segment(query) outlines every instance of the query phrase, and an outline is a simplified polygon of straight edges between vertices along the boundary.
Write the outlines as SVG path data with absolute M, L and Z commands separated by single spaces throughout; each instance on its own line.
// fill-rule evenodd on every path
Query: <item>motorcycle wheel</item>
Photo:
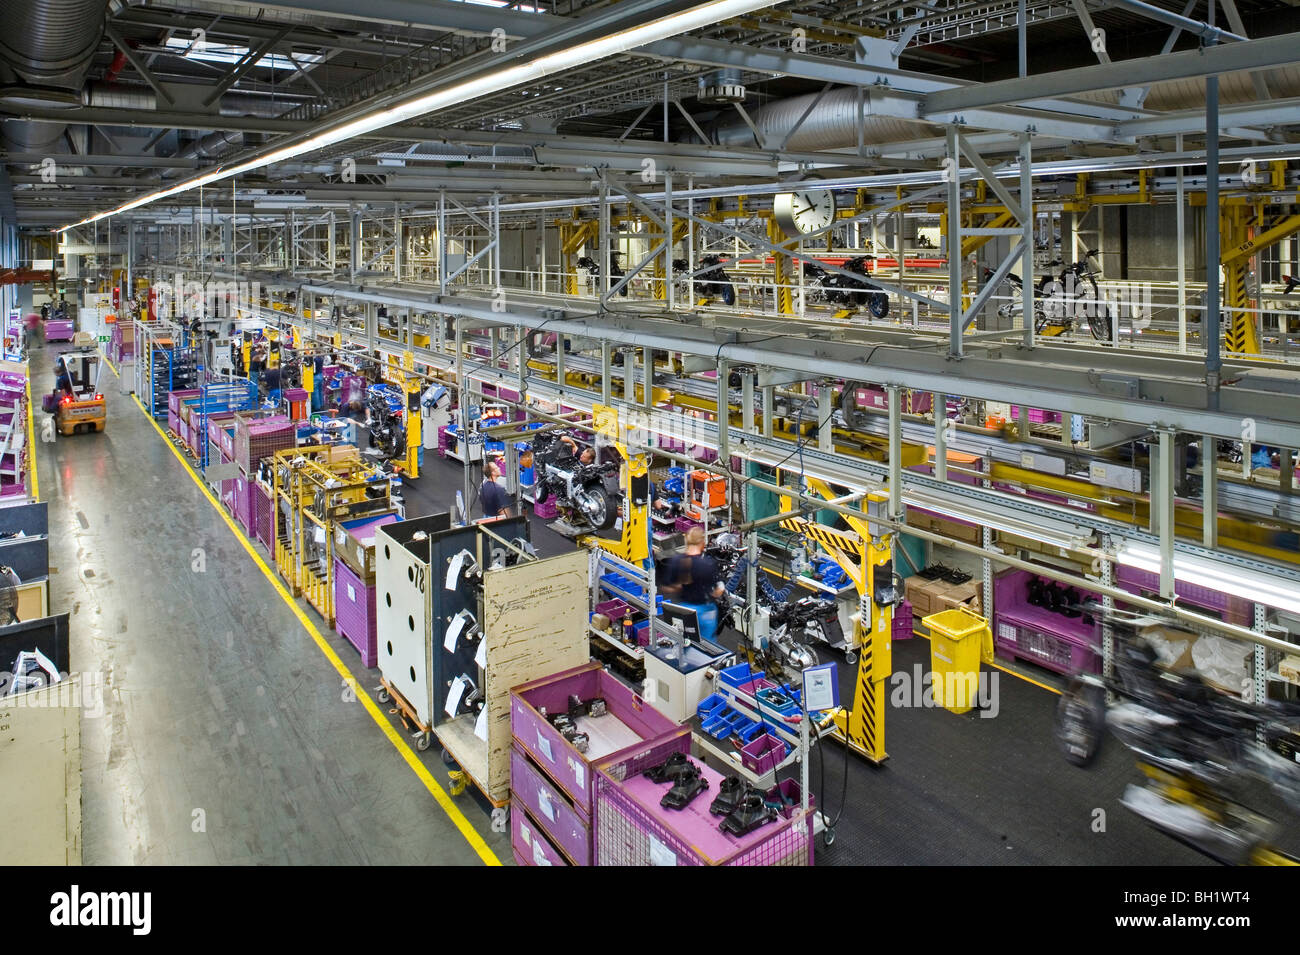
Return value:
M 583 507 L 583 511 L 598 530 L 606 530 L 614 524 L 617 517 L 617 510 L 614 506 L 606 489 L 598 482 L 592 482 L 583 486 L 583 493 L 594 503 L 590 511 Z
M 722 300 L 725 305 L 732 306 L 736 303 L 736 293 L 733 285 L 729 283 L 722 286 Z
M 1080 767 L 1088 767 L 1098 758 L 1104 737 L 1106 705 L 1104 689 L 1074 678 L 1063 693 L 1057 707 L 1054 730 L 1057 742 L 1067 762 Z
M 868 300 L 868 309 L 871 315 L 878 319 L 883 319 L 887 317 L 889 313 L 889 301 L 887 296 L 881 292 L 870 296 Z
M 1112 317 L 1110 307 L 1102 298 L 1095 280 L 1090 277 L 1084 277 L 1078 281 L 1077 289 L 1076 306 L 1082 305 L 1086 312 L 1090 332 L 1095 339 L 1103 343 L 1110 343 L 1112 336 Z

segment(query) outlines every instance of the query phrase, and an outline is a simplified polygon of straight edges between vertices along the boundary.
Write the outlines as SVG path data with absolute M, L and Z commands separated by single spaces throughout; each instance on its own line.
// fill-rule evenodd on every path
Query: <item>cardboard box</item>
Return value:
M 937 596 L 939 606 L 935 611 L 963 606 L 977 613 L 983 613 L 983 582 L 973 580 L 964 584 L 956 585 L 950 585 L 948 589 Z

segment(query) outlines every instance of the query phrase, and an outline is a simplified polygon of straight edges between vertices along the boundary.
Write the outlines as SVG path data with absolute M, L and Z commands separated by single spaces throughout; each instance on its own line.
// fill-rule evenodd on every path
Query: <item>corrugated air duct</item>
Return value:
M 0 67 L 4 74 L 0 97 L 7 101 L 69 106 L 77 106 L 82 84 L 103 32 L 107 0 L 10 0 L 0 5 Z M 3 124 L 3 137 L 14 151 L 63 151 L 61 140 L 65 127 L 57 123 L 40 123 L 10 120 Z

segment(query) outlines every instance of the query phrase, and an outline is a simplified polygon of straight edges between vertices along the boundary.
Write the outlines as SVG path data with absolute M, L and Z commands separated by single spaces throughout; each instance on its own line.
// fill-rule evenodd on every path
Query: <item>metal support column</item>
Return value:
M 901 445 L 901 399 L 899 386 L 889 384 L 887 388 L 888 402 L 889 504 L 889 518 L 897 520 L 903 515 L 902 503 L 902 489 L 903 477 Z
M 1219 411 L 1219 383 L 1221 367 L 1220 346 L 1221 341 L 1219 272 L 1220 258 L 1219 213 L 1219 81 L 1217 75 L 1206 76 L 1206 148 L 1207 168 L 1205 213 L 1206 251 L 1206 310 L 1202 320 L 1201 329 L 1206 355 L 1205 366 L 1206 370 L 1207 410 Z M 1210 11 L 1215 7 L 1211 1 Z
M 601 344 L 601 398 L 602 404 L 607 406 L 611 403 L 612 389 L 611 379 L 612 375 L 611 344 L 604 340 Z
M 1035 216 L 1033 203 L 1031 142 L 1028 134 L 1022 134 L 1018 151 L 1022 234 L 1024 243 L 1021 270 L 1023 278 L 1021 292 L 1022 302 L 1022 318 L 1024 326 L 1025 346 L 1032 349 L 1035 342 L 1035 324 L 1033 294 L 1033 261 Z M 1028 434 L 1022 430 L 1022 435 Z
M 439 195 L 437 219 L 437 264 L 439 288 L 440 294 L 446 294 L 446 256 L 447 252 L 446 233 L 445 200 L 445 190 L 440 190 Z
M 1172 431 L 1163 429 L 1159 431 L 1158 460 L 1152 468 L 1152 484 L 1151 488 L 1153 531 L 1159 534 L 1160 548 L 1160 593 L 1163 598 L 1172 598 L 1174 594 L 1174 575 L 1173 571 L 1175 527 L 1174 522 L 1174 435 Z
M 717 368 L 717 398 L 718 450 L 719 460 L 726 465 L 730 458 L 729 437 L 729 428 L 730 418 L 728 381 L 729 367 L 727 360 L 723 359 L 718 361 Z
M 401 282 L 403 278 L 402 271 L 403 267 L 404 235 L 403 224 L 400 213 L 400 204 L 394 203 L 394 274 L 397 281 Z
M 774 422 L 774 386 L 769 385 L 761 388 L 762 413 L 762 436 L 771 438 L 773 434 Z
M 1262 644 L 1255 644 L 1253 649 L 1252 664 L 1253 684 L 1250 688 L 1254 701 L 1262 703 L 1267 700 L 1267 650 Z M 1257 602 L 1254 606 L 1253 624 L 1252 629 L 1261 634 L 1267 634 L 1267 607 Z M 1264 743 L 1262 726 L 1257 731 L 1257 742 Z M 1243 693 L 1243 697 L 1252 698 Z
M 1113 596 L 1103 590 L 1102 600 L 1103 614 L 1101 631 L 1102 641 L 1102 659 L 1103 675 L 1110 677 L 1114 672 L 1114 635 L 1111 623 L 1115 602 Z M 1114 566 L 1111 560 L 1103 559 L 1100 563 L 1100 581 L 1105 589 L 1114 586 Z M 1102 535 L 1102 547 L 1107 556 L 1113 555 L 1115 551 L 1114 538 L 1110 535 Z
M 1177 273 L 1178 327 L 1178 350 L 1180 354 L 1185 353 L 1187 349 L 1186 271 L 1186 254 L 1185 183 L 1183 165 L 1178 165 L 1176 172 L 1176 199 Z M 1183 134 L 1177 134 L 1176 139 L 1175 151 L 1181 154 L 1183 147 Z
M 962 322 L 962 277 L 963 265 L 961 231 L 961 195 L 960 168 L 961 158 L 958 143 L 958 131 L 954 125 L 946 129 L 947 185 L 947 214 L 946 255 L 948 260 L 950 345 L 949 353 L 952 358 L 959 359 L 963 357 Z
M 1201 445 L 1202 483 L 1202 508 L 1203 512 L 1202 545 L 1207 548 L 1216 548 L 1218 541 L 1217 515 L 1218 505 L 1218 488 L 1217 455 L 1216 451 L 1217 439 L 1210 435 L 1203 435 Z
M 350 210 L 349 222 L 350 262 L 349 260 L 350 281 L 355 283 L 357 274 L 361 269 L 361 214 L 357 209 Z
M 938 481 L 947 481 L 947 434 L 946 399 L 944 395 L 939 393 L 932 393 L 932 410 L 935 432 L 935 452 L 934 475 Z
M 742 414 L 742 429 L 746 435 L 752 435 L 755 430 L 754 395 L 754 377 L 751 371 L 746 370 L 742 375 L 741 392 Z
M 458 318 L 455 325 L 454 335 L 455 347 L 455 372 L 458 394 L 458 404 L 457 415 L 459 432 L 457 436 L 458 449 L 463 460 L 463 498 L 465 510 L 465 518 L 467 522 L 472 519 L 472 502 L 471 454 L 469 442 L 469 424 L 468 411 L 471 400 L 464 365 L 464 351 L 465 347 L 463 321 Z

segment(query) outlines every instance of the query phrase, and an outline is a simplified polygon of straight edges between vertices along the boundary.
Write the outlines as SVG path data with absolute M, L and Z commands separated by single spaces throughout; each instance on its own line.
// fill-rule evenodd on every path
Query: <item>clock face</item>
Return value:
M 830 190 L 810 187 L 788 193 L 775 196 L 773 209 L 778 223 L 786 234 L 791 236 L 804 235 L 826 228 L 834 221 L 836 210 L 835 198 Z

